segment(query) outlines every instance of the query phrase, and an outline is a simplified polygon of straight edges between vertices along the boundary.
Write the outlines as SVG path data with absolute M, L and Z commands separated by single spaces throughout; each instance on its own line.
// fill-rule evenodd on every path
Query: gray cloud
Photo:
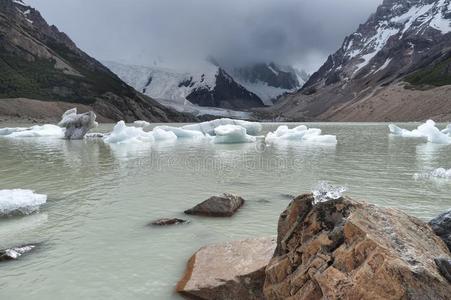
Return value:
M 328 55 L 340 47 L 344 37 L 353 32 L 373 11 L 382 0 L 207 0 L 25 0 L 31 5 L 39 9 L 49 23 L 56 25 L 70 36 L 82 49 L 99 59 L 116 60 L 138 64 L 152 64 L 157 58 L 162 58 L 166 61 L 191 61 L 211 55 L 227 63 L 236 64 L 259 61 L 273 61 L 301 66 L 312 72 L 321 65 Z

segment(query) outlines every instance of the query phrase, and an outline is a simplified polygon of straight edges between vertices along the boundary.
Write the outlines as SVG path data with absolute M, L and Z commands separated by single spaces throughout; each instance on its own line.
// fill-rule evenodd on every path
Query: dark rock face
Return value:
M 348 198 L 343 198 L 315 204 L 312 195 L 305 195 L 295 198 L 279 219 L 277 246 L 274 256 L 267 266 L 264 293 L 266 299 L 297 299 L 301 300 L 334 299 L 448 299 L 451 292 L 451 285 L 437 267 L 434 258 L 449 257 L 450 253 L 442 240 L 435 235 L 428 225 L 395 209 L 387 209 L 364 203 L 358 203 Z
M 253 83 L 259 82 L 264 82 L 268 84 L 268 86 L 290 90 L 292 90 L 300 87 L 301 85 L 297 78 L 296 72 L 293 68 L 287 67 L 283 68 L 273 63 L 266 64 L 260 63 L 245 67 L 237 68 L 234 72 L 235 74 L 244 80 Z M 300 77 L 304 79 L 304 80 L 308 79 L 308 75 L 304 73 L 306 72 L 300 74 Z
M 84 104 L 93 107 L 96 113 L 112 120 L 125 120 L 129 122 L 138 119 L 142 120 L 170 122 L 185 118 L 189 121 L 188 117 L 162 106 L 152 99 L 142 96 L 97 61 L 78 48 L 67 35 L 61 32 L 54 26 L 49 26 L 37 10 L 15 1 L 9 0 L 0 0 L 0 98 L 25 98 L 42 100 L 61 101 Z M 40 74 L 38 79 L 35 74 Z
M 441 274 L 451 283 L 451 259 L 449 258 L 436 258 L 435 261 L 439 269 Z
M 236 213 L 237 210 L 244 204 L 245 200 L 241 197 L 229 194 L 225 194 L 221 196 L 214 196 L 210 198 L 190 209 L 185 211 L 185 214 L 194 215 L 206 216 L 213 217 L 229 217 Z
M 449 1 L 416 0 L 412 1 L 396 0 L 386 0 L 364 24 L 360 25 L 356 32 L 345 38 L 341 48 L 331 55 L 319 70 L 313 74 L 303 87 L 300 92 L 285 97 L 275 111 L 283 114 L 292 119 L 330 119 L 342 109 L 353 104 L 360 105 L 362 110 L 365 105 L 364 100 L 383 92 L 386 87 L 395 85 L 404 81 L 409 82 L 411 88 L 423 88 L 451 84 L 451 77 L 449 72 L 451 63 L 451 34 L 447 29 L 443 32 L 438 23 L 443 21 L 443 25 L 451 21 Z M 390 102 L 385 104 L 390 107 Z
M 162 226 L 177 225 L 182 224 L 189 223 L 189 221 L 181 219 L 175 218 L 163 218 L 151 222 L 150 225 L 157 226 Z
M 448 211 L 438 216 L 429 222 L 429 224 L 437 235 L 442 238 L 442 239 L 446 244 L 451 251 L 451 210 Z
M 213 90 L 206 88 L 198 88 L 186 97 L 192 103 L 202 106 L 218 107 L 232 109 L 243 109 L 255 107 L 263 107 L 264 105 L 258 96 L 248 91 L 242 86 L 237 83 L 233 78 L 222 69 L 220 68 L 216 78 L 216 84 Z
M 257 238 L 206 246 L 197 251 L 190 259 L 187 265 L 186 271 L 176 287 L 176 291 L 190 299 L 221 300 L 257 300 L 264 299 L 262 292 L 265 279 L 265 268 L 272 256 L 275 246 L 275 240 L 272 238 Z
M 0 261 L 16 260 L 17 259 L 24 254 L 25 254 L 33 250 L 36 246 L 37 245 L 26 245 L 22 246 L 11 248 L 0 250 Z

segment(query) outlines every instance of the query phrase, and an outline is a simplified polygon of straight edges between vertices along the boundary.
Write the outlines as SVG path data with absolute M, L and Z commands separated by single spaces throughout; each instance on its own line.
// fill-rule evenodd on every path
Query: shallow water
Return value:
M 178 141 L 174 143 L 163 143 L 152 146 L 109 146 L 98 140 L 73 141 L 53 140 L 42 138 L 11 140 L 0 138 L 0 189 L 25 188 L 49 195 L 49 200 L 38 215 L 0 219 L 0 248 L 34 242 L 40 242 L 38 249 L 16 261 L 0 264 L 0 299 L 179 299 L 173 289 L 192 253 L 204 244 L 249 237 L 275 235 L 278 216 L 291 200 L 285 194 L 298 194 L 309 191 L 320 180 L 349 187 L 348 195 L 381 205 L 399 208 L 411 214 L 426 220 L 451 207 L 451 181 L 442 180 L 413 180 L 413 174 L 441 167 L 451 168 L 451 146 L 431 145 L 420 140 L 389 137 L 387 124 L 347 124 L 330 123 L 308 125 L 322 128 L 324 133 L 337 135 L 337 146 L 287 144 L 264 148 L 262 144 L 216 145 L 206 142 Z M 238 193 L 248 201 L 235 217 L 228 219 L 215 219 L 183 216 L 183 211 L 213 195 L 225 192 Z M 155 228 L 147 226 L 150 221 L 162 217 L 178 217 L 192 220 L 191 224 L 166 228 Z M 266 124 L 265 131 L 276 129 L 279 124 Z M 110 131 L 113 125 L 103 125 L 99 131 Z M 414 128 L 415 124 L 401 124 L 405 128 Z

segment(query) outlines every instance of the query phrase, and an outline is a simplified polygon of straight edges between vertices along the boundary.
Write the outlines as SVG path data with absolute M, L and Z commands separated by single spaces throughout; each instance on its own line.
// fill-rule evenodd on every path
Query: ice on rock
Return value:
M 205 135 L 201 132 L 198 131 L 185 129 L 177 127 L 167 126 L 157 126 L 156 128 L 166 131 L 174 133 L 177 137 L 178 138 L 194 138 L 198 139 L 205 138 Z
M 70 140 L 83 139 L 86 134 L 93 128 L 97 127 L 98 123 L 95 121 L 96 117 L 95 113 L 91 111 L 81 114 L 77 114 L 77 108 L 74 108 L 67 111 L 63 114 L 62 119 L 57 125 L 66 129 L 64 134 L 65 138 Z
M 284 125 L 278 127 L 276 131 L 268 133 L 265 139 L 268 144 L 284 141 L 293 141 L 304 142 L 317 143 L 336 144 L 337 142 L 336 136 L 332 135 L 322 135 L 321 129 L 313 128 L 309 128 L 305 125 L 301 125 L 291 129 Z
M 46 195 L 36 194 L 30 190 L 16 189 L 11 190 L 0 190 L 0 215 L 14 215 L 19 214 L 26 215 L 38 211 L 40 206 L 46 203 L 47 197 Z
M 261 132 L 262 128 L 261 124 L 257 122 L 251 122 L 247 121 L 230 119 L 226 118 L 221 118 L 223 119 L 218 119 L 210 121 L 197 124 L 187 125 L 183 126 L 182 129 L 197 131 L 202 133 L 206 135 L 215 135 L 215 128 L 225 125 L 237 125 L 242 127 L 246 129 L 247 134 L 252 135 L 257 135 Z
M 103 139 L 105 143 L 116 144 L 123 144 L 141 142 L 149 142 L 151 143 L 155 141 L 154 136 L 152 132 L 146 132 L 141 128 L 131 126 L 127 127 L 124 121 L 119 121 L 114 127 L 112 132 L 108 136 Z
M 447 129 L 441 131 L 435 126 L 435 122 L 432 120 L 428 120 L 427 122 L 417 127 L 418 128 L 411 131 L 401 128 L 393 124 L 390 124 L 389 127 L 391 134 L 398 136 L 405 137 L 426 138 L 429 142 L 439 144 L 451 144 L 451 136 L 447 132 L 449 129 L 449 124 Z
M 414 174 L 414 178 L 417 179 L 429 179 L 434 178 L 451 179 L 451 169 L 439 168 L 430 172 L 424 173 L 419 174 L 419 173 Z
M 343 196 L 343 193 L 347 191 L 347 188 L 342 186 L 334 186 L 325 181 L 321 181 L 313 188 L 312 193 L 314 197 L 314 203 L 326 202 L 327 201 L 339 199 Z
M 213 138 L 213 143 L 218 144 L 224 144 L 245 143 L 249 143 L 256 142 L 256 137 L 247 134 L 247 130 L 243 127 L 238 125 L 220 125 L 222 126 L 216 127 L 214 131 L 215 135 Z

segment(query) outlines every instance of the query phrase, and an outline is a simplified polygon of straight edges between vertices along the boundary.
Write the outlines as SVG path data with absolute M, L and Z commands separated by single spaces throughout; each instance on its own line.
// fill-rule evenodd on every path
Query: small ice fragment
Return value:
M 17 259 L 24 254 L 29 252 L 33 250 L 36 246 L 34 245 L 27 245 L 25 246 L 11 248 L 3 250 L 0 250 L 0 261 L 3 260 L 13 260 Z
M 218 144 L 224 144 L 245 143 L 249 143 L 256 142 L 256 137 L 247 134 L 246 128 L 236 125 L 223 125 L 215 128 L 215 135 L 213 138 L 213 143 Z
M 0 216 L 5 215 L 13 215 L 20 214 L 25 215 L 30 214 L 39 210 L 40 205 L 45 204 L 47 199 L 47 195 L 35 194 L 32 190 L 14 189 L 12 190 L 0 190 Z
M 429 172 L 421 173 L 415 173 L 414 175 L 414 179 L 431 179 L 436 178 L 447 179 L 451 179 L 451 169 L 439 168 Z
M 274 143 L 286 141 L 304 142 L 315 143 L 319 143 L 336 144 L 337 142 L 336 136 L 332 135 L 322 135 L 321 129 L 313 128 L 309 128 L 305 125 L 301 125 L 291 129 L 287 128 L 289 127 L 284 125 L 277 127 L 276 131 L 268 133 L 265 139 L 266 143 Z
M 342 186 L 333 186 L 329 184 L 330 183 L 324 181 L 320 181 L 312 190 L 312 193 L 314 197 L 314 204 L 316 204 L 322 202 L 326 202 L 326 201 L 339 199 L 342 197 L 343 193 L 347 191 L 347 188 Z
M 215 135 L 215 128 L 224 125 L 236 125 L 244 127 L 246 130 L 247 134 L 252 135 L 257 135 L 261 132 L 262 128 L 261 124 L 257 122 L 252 122 L 241 120 L 237 120 L 225 118 L 221 118 L 223 119 L 218 119 L 206 122 L 196 124 L 186 125 L 181 128 L 184 129 L 198 131 L 206 135 Z

